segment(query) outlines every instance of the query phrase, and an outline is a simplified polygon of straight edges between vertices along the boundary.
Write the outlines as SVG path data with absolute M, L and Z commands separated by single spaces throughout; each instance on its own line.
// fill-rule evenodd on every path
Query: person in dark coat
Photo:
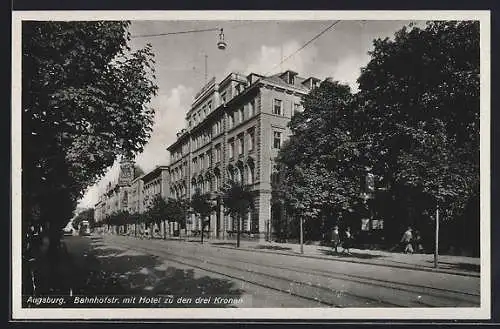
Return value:
M 344 253 L 350 254 L 350 248 L 352 247 L 352 243 L 353 237 L 349 226 L 347 228 L 344 235 L 343 252 Z

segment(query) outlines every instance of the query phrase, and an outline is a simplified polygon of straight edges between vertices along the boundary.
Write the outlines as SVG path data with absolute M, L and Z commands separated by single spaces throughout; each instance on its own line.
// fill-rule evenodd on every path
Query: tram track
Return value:
M 174 262 L 241 281 L 288 294 L 313 301 L 323 305 L 334 307 L 343 307 L 340 299 L 345 297 L 356 301 L 356 305 L 375 305 L 379 307 L 431 307 L 444 306 L 439 303 L 431 303 L 420 300 L 413 300 L 401 303 L 401 302 L 396 303 L 376 298 L 364 296 L 350 292 L 344 291 L 339 292 L 334 289 L 313 283 L 290 279 L 275 275 L 258 271 L 253 268 L 243 268 L 214 261 L 215 257 L 205 256 L 201 258 L 192 256 L 171 254 L 159 245 L 153 246 L 139 246 L 135 244 L 132 245 L 122 241 L 113 241 L 119 246 L 129 249 L 141 251 L 159 256 L 164 260 Z M 234 264 L 236 262 L 243 265 L 257 266 L 261 266 L 300 273 L 313 276 L 353 281 L 344 274 L 333 276 L 328 273 L 320 273 L 316 270 L 312 271 L 306 271 L 302 269 L 291 268 L 280 266 L 258 264 L 253 262 L 243 261 L 232 258 L 224 258 Z M 400 291 L 402 287 L 387 286 L 376 282 L 375 286 L 385 289 L 392 289 Z M 374 285 L 373 282 L 365 281 L 355 280 L 354 282 L 367 285 Z M 444 295 L 436 296 L 432 296 L 436 298 L 454 299 L 453 297 Z M 231 274 L 226 271 L 220 271 L 220 268 L 225 268 L 232 272 Z M 405 289 L 411 293 L 422 293 L 418 291 Z M 465 302 L 473 304 L 470 300 Z
M 480 298 L 479 294 L 472 293 L 443 288 L 439 288 L 426 285 L 420 285 L 409 283 L 402 283 L 370 277 L 364 277 L 359 275 L 348 273 L 350 274 L 328 270 L 313 269 L 300 267 L 299 264 L 292 267 L 258 263 L 246 260 L 243 261 L 239 258 L 225 256 L 225 261 L 237 262 L 246 265 L 252 265 L 255 267 L 260 267 L 273 268 L 279 270 L 291 271 L 297 273 L 318 276 L 329 279 L 334 279 L 352 282 L 357 284 L 366 285 L 418 294 L 422 296 L 428 296 L 433 298 L 449 300 L 451 302 L 445 304 L 454 306 L 457 304 L 467 306 L 474 306 L 479 305 Z M 429 307 L 433 307 L 442 306 L 443 303 L 437 305 L 433 303 L 424 302 L 420 299 L 414 301 L 420 305 L 425 305 Z
M 296 280 L 291 280 L 275 275 L 229 265 L 218 262 L 209 261 L 205 258 L 201 258 L 183 255 L 179 256 L 168 253 L 163 249 L 134 245 L 132 246 L 126 243 L 115 243 L 119 246 L 132 250 L 141 251 L 157 256 L 163 260 L 173 262 L 223 276 L 240 281 L 287 294 L 323 305 L 333 307 L 343 307 L 341 299 L 347 297 L 352 301 L 355 300 L 355 305 L 369 305 L 373 307 L 373 303 L 378 307 L 403 307 L 401 305 L 379 300 L 380 299 L 358 295 L 347 292 L 336 292 L 328 288 L 314 284 L 310 282 L 304 282 Z M 221 271 L 216 268 L 225 268 L 233 272 Z M 176 258 L 182 258 L 182 261 Z

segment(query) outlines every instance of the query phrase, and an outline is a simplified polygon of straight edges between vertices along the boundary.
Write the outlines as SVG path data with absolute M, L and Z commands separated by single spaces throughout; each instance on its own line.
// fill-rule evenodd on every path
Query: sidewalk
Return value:
M 331 260 L 392 267 L 452 274 L 475 277 L 480 277 L 480 259 L 471 257 L 443 255 L 439 256 L 438 268 L 434 268 L 434 254 L 408 254 L 377 250 L 356 249 L 354 248 L 350 249 L 350 255 L 335 252 L 331 247 L 312 245 L 303 245 L 304 253 L 300 254 L 300 245 L 289 243 L 265 242 L 241 240 L 239 249 L 257 252 L 262 252 Z M 219 248 L 225 248 L 236 249 L 236 240 L 227 240 L 205 239 L 204 244 L 215 246 Z M 169 237 L 167 240 L 187 241 L 200 243 L 200 238 L 189 237 L 175 238 Z M 339 247 L 339 252 L 343 249 Z

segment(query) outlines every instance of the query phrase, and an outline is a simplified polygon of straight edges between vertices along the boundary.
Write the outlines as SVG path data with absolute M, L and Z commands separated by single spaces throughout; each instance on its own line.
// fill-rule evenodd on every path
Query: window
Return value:
M 200 169 L 204 169 L 205 162 L 204 157 L 202 154 L 200 157 Z
M 220 162 L 221 158 L 221 148 L 219 143 L 215 148 L 215 160 L 216 162 Z
M 294 103 L 294 114 L 296 114 L 300 112 L 301 112 L 301 105 L 298 103 Z
M 255 103 L 253 99 L 250 103 L 249 101 L 248 108 L 248 115 L 249 117 L 253 117 L 255 113 Z
M 203 107 L 202 111 L 203 115 L 202 118 L 205 118 L 207 113 L 207 111 L 206 107 Z
M 280 149 L 281 145 L 281 137 L 282 133 L 280 132 L 275 132 L 277 131 L 273 132 L 273 148 L 278 149 Z
M 231 140 L 229 144 L 229 158 L 233 158 L 234 154 L 234 140 Z
M 210 113 L 212 109 L 212 102 L 210 101 L 209 100 L 208 104 L 207 108 L 208 106 L 208 112 Z
M 229 116 L 229 128 L 232 128 L 234 125 L 234 113 L 230 113 Z
M 206 167 L 209 168 L 212 164 L 212 153 L 208 152 L 206 154 Z
M 254 133 L 252 130 L 248 135 L 248 150 L 251 151 L 254 149 Z
M 218 174 L 215 174 L 214 178 L 215 188 L 216 191 L 219 190 L 220 186 L 220 178 Z
M 217 122 L 218 130 L 218 134 L 222 133 L 222 129 L 223 131 L 222 126 L 223 128 L 222 120 L 220 120 Z
M 273 114 L 278 115 L 282 115 L 282 100 L 276 99 L 274 99 Z
M 294 77 L 294 75 L 290 74 L 289 77 L 289 84 L 292 84 L 292 86 L 295 82 Z
M 222 104 L 225 104 L 227 100 L 227 93 L 225 92 L 224 91 L 221 95 L 221 100 Z
M 244 109 L 243 107 L 239 109 L 239 121 L 240 123 L 244 121 Z
M 244 153 L 244 141 L 243 136 L 240 136 L 238 139 L 238 154 L 241 155 Z
M 233 173 L 234 177 L 233 175 L 233 180 L 239 183 L 242 183 L 242 179 L 241 170 L 237 167 L 235 167 Z
M 191 127 L 192 126 L 192 122 L 190 119 L 188 122 L 188 126 Z
M 237 84 L 235 87 L 236 93 L 237 95 L 240 94 L 241 90 L 241 88 L 240 84 Z
M 247 169 L 246 171 L 247 175 L 247 179 L 246 183 L 249 184 L 253 184 L 254 182 L 254 169 L 253 165 L 247 165 Z

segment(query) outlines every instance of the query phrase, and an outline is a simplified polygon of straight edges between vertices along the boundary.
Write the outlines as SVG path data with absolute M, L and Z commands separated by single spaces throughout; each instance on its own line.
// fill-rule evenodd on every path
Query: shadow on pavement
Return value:
M 71 268 L 64 274 L 70 276 L 74 295 L 92 296 L 97 295 L 110 295 L 161 296 L 169 295 L 195 298 L 201 296 L 221 296 L 240 297 L 244 291 L 234 287 L 235 283 L 225 279 L 216 278 L 206 275 L 199 275 L 195 269 L 172 266 L 156 256 L 142 254 L 130 249 L 120 249 L 107 246 L 95 246 L 93 242 L 89 240 L 84 252 L 80 254 L 75 251 L 71 254 L 70 261 L 66 265 Z M 162 304 L 156 304 L 134 305 L 140 307 L 234 307 L 230 304 L 181 304 L 173 303 L 166 306 Z M 119 304 L 112 307 L 131 307 Z
M 349 258 L 367 259 L 371 259 L 383 257 L 384 256 L 378 255 L 367 254 L 361 253 L 348 253 L 350 254 L 339 252 L 335 252 L 334 250 L 328 249 L 318 249 L 319 251 L 325 255 Z
M 214 242 L 210 244 L 213 244 L 211 245 L 218 246 L 232 246 L 236 247 L 236 242 Z
M 256 249 L 260 249 L 277 250 L 292 250 L 292 248 L 288 247 L 272 246 L 264 245 L 260 245 L 255 247 Z
M 439 266 L 448 269 L 462 270 L 464 271 L 475 272 L 480 272 L 480 266 L 479 264 L 475 264 L 460 262 L 456 263 L 439 261 Z M 427 263 L 432 264 L 435 262 L 433 261 L 427 261 Z

